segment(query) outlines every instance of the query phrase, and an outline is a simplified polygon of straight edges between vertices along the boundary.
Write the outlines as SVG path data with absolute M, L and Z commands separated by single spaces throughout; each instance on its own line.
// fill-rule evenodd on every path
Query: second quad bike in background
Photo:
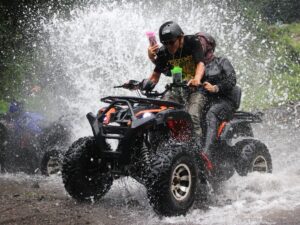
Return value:
M 2 172 L 23 172 L 31 174 L 36 173 L 40 171 L 43 175 L 49 175 L 55 173 L 60 172 L 61 168 L 63 152 L 66 150 L 70 140 L 70 132 L 62 118 L 55 122 L 50 122 L 41 114 L 33 112 L 26 112 L 22 110 L 21 106 L 17 107 L 21 103 L 14 102 L 13 110 L 0 118 L 0 168 Z

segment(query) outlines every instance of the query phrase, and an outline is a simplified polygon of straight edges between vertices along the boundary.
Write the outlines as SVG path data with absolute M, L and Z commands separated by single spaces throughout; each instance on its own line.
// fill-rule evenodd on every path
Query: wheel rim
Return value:
M 256 157 L 253 161 L 252 166 L 252 171 L 250 172 L 253 172 L 258 171 L 256 172 L 266 173 L 268 170 L 268 165 L 266 159 L 262 156 L 260 155 Z
M 186 164 L 179 164 L 175 169 L 173 172 L 172 177 L 171 191 L 173 195 L 176 200 L 181 201 L 185 200 L 186 198 L 189 194 L 191 186 L 192 179 L 191 178 L 191 172 L 189 168 Z
M 56 174 L 60 172 L 62 168 L 62 166 L 58 157 L 50 157 L 50 158 L 47 163 L 47 174 L 50 175 Z

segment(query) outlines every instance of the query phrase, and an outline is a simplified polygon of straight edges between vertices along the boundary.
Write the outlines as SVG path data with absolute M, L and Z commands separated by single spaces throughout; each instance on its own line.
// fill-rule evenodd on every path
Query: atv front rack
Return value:
M 110 96 L 100 99 L 104 102 L 110 104 L 105 110 L 96 116 L 91 113 L 87 114 L 87 117 L 92 127 L 95 136 L 104 137 L 110 139 L 122 139 L 127 135 L 129 131 L 135 128 L 141 124 L 151 120 L 156 117 L 154 115 L 144 118 L 138 118 L 136 112 L 133 111 L 137 104 L 142 106 L 151 105 L 155 106 L 159 108 L 164 107 L 165 109 L 170 108 L 176 109 L 180 109 L 184 108 L 184 106 L 175 102 L 167 101 L 145 98 L 134 97 L 114 96 Z M 117 109 L 117 112 L 113 113 L 109 112 L 113 109 Z M 111 116 L 113 117 L 112 121 L 114 125 L 111 125 L 110 122 Z
M 160 100 L 148 98 L 135 97 L 117 96 L 107 96 L 109 97 L 102 98 L 101 101 L 107 103 L 112 104 L 112 103 L 117 101 L 119 102 L 123 101 L 125 106 L 127 104 L 126 102 L 130 103 L 131 104 L 139 103 L 156 105 L 159 106 L 173 107 L 179 109 L 185 108 L 184 107 L 184 105 L 175 102 L 169 101 Z

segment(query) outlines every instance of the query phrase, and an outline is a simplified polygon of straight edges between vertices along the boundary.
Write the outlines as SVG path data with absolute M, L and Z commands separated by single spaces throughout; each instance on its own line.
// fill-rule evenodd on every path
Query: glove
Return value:
M 149 79 L 143 79 L 140 83 L 140 90 L 145 91 L 152 91 L 156 84 L 152 81 Z
M 124 84 L 120 86 L 116 86 L 117 88 L 120 87 L 125 88 L 131 90 L 135 90 L 139 88 L 140 83 L 138 81 L 134 80 L 130 80 Z

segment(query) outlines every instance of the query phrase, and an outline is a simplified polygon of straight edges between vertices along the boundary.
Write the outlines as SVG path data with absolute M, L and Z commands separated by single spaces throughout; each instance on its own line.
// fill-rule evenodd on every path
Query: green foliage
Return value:
M 8 103 L 2 100 L 0 100 L 0 114 L 3 114 L 7 112 L 8 110 Z
M 296 23 L 296 21 L 300 21 L 300 13 L 298 12 L 300 7 L 300 1 L 290 0 L 285 1 L 269 0 L 237 0 L 238 10 L 240 10 L 248 21 L 248 24 L 252 25 L 252 30 L 260 40 L 267 40 L 269 46 L 273 46 L 275 49 L 278 62 L 273 69 L 270 69 L 270 79 L 264 86 L 260 86 L 254 83 L 251 84 L 251 88 L 246 89 L 244 93 L 247 97 L 243 99 L 243 106 L 248 109 L 253 107 L 266 108 L 289 101 L 300 101 L 300 23 Z M 281 22 L 294 22 L 290 24 L 284 24 Z
M 287 47 L 297 61 L 300 55 L 300 23 L 293 23 L 291 24 L 273 25 L 268 28 L 269 33 L 272 38 L 283 45 Z
M 235 4 L 239 4 L 243 7 L 249 8 L 248 15 L 252 17 L 257 17 L 257 15 L 261 15 L 263 17 L 270 23 L 280 22 L 287 23 L 300 22 L 300 15 L 299 11 L 300 7 L 300 1 L 298 0 L 242 0 L 237 0 Z

